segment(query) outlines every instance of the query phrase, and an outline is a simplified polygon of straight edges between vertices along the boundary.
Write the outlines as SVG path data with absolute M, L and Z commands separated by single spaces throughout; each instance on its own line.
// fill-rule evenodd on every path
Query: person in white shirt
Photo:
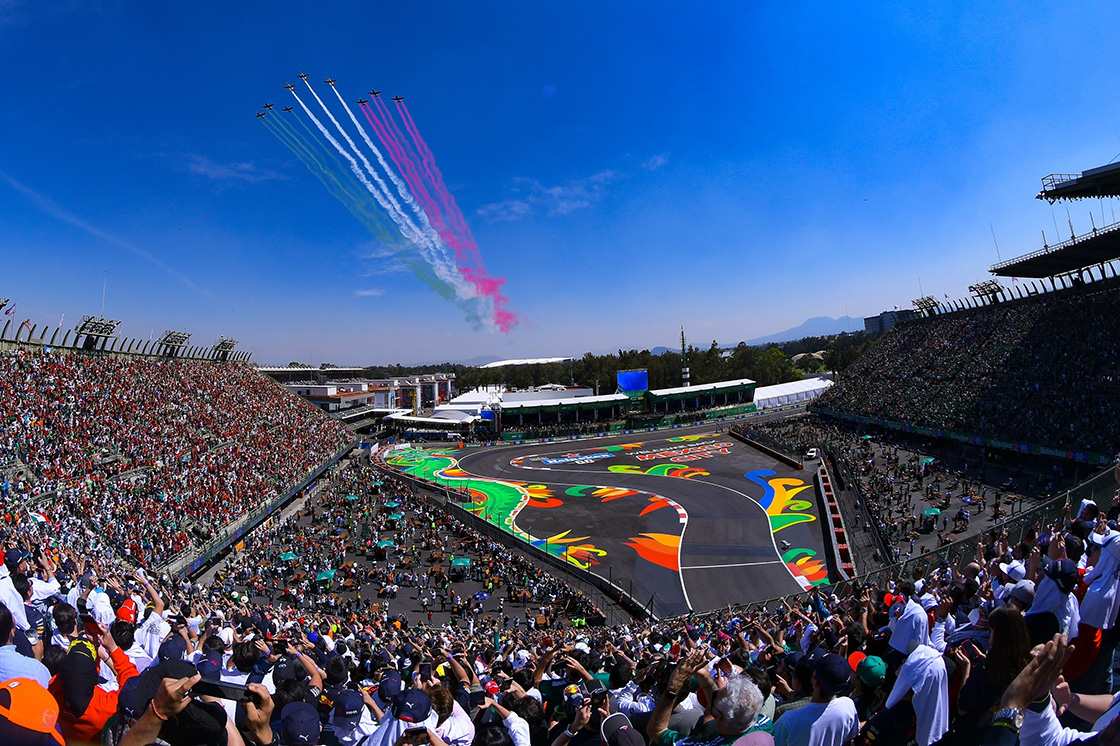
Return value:
M 827 654 L 816 664 L 813 675 L 813 693 L 810 703 L 798 709 L 786 712 L 775 724 L 774 737 L 776 746 L 843 746 L 859 735 L 859 721 L 854 702 L 849 697 L 837 697 L 836 693 L 847 687 L 851 677 L 851 667 L 844 658 L 835 654 Z
M 886 708 L 891 708 L 911 696 L 917 722 L 916 736 L 919 746 L 930 746 L 937 741 L 948 731 L 949 717 L 948 677 L 944 659 L 933 647 L 915 644 L 906 661 L 900 668 L 896 681 L 886 702 Z

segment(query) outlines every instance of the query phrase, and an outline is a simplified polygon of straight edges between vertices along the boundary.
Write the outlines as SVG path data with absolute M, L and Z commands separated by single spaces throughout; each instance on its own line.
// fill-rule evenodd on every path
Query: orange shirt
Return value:
M 66 705 L 61 684 L 56 676 L 50 680 L 48 689 L 58 703 L 59 709 L 59 724 L 62 735 L 68 744 L 100 744 L 102 730 L 109 719 L 118 712 L 118 691 L 107 692 L 99 686 L 95 687 L 92 699 L 81 717 L 74 716 Z M 135 666 L 122 649 L 118 648 L 109 653 L 117 675 L 118 684 L 121 688 L 130 679 L 139 674 Z

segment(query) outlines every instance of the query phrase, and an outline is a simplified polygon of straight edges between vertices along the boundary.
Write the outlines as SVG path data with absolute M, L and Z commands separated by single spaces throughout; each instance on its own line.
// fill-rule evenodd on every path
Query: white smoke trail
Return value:
M 403 225 L 398 223 L 403 235 L 417 246 L 426 260 L 440 279 L 456 290 L 456 294 L 464 298 L 469 298 L 475 295 L 473 288 L 462 278 L 454 261 L 450 259 L 447 250 L 424 239 L 409 222 Z M 384 197 L 366 177 L 357 162 L 330 133 L 294 91 L 291 92 L 304 111 L 331 145 L 349 162 L 352 171 L 367 190 L 372 194 L 383 209 L 392 214 L 392 208 Z M 320 99 L 319 104 L 326 110 Z M 318 98 L 308 84 L 313 95 Z

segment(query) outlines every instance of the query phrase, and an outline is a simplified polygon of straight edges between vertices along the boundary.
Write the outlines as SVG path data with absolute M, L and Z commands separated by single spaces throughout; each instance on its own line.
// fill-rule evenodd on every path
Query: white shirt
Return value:
M 451 746 L 471 746 L 475 735 L 476 729 L 468 714 L 456 701 L 452 713 L 435 731 L 443 741 Z
M 854 702 L 849 697 L 837 697 L 827 703 L 811 703 L 800 708 L 786 712 L 776 722 L 774 728 L 774 738 L 776 746 L 841 746 L 857 737 L 859 733 L 859 721 Z
M 0 603 L 8 609 L 19 629 L 26 631 L 30 626 L 26 616 L 24 601 L 16 591 L 13 584 L 7 566 L 0 563 Z
M 929 746 L 940 739 L 948 730 L 949 718 L 948 680 L 944 659 L 934 648 L 922 644 L 913 650 L 900 668 L 896 682 L 885 705 L 890 708 L 901 702 L 908 692 L 913 691 L 912 703 L 916 714 L 917 724 L 916 733 L 918 746 Z

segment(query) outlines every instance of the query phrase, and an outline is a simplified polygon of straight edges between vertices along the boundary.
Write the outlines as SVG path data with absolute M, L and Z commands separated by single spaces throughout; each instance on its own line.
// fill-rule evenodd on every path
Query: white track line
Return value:
M 773 564 L 782 564 L 782 560 L 769 560 L 765 561 L 726 564 L 720 564 L 696 566 L 691 566 L 681 567 L 680 570 L 703 569 L 715 569 L 750 566 Z

